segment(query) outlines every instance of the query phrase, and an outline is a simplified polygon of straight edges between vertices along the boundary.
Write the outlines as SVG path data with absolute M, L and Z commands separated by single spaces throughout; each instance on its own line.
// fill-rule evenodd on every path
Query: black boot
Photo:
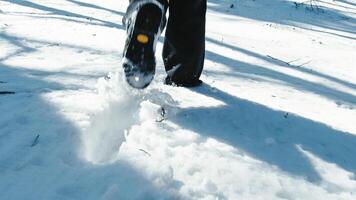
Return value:
M 158 38 L 165 25 L 165 15 L 166 5 L 156 0 L 133 0 L 131 3 L 123 20 L 127 31 L 127 37 L 123 55 L 123 67 L 128 84 L 135 88 L 142 89 L 148 86 L 154 77 L 156 64 L 155 57 L 155 49 Z
M 207 2 L 206 0 L 171 0 L 169 6 L 169 17 L 165 35 L 165 41 L 163 51 L 163 58 L 167 75 L 164 83 L 169 84 L 186 87 L 193 87 L 201 84 L 200 77 L 203 69 L 205 53 L 205 22 Z

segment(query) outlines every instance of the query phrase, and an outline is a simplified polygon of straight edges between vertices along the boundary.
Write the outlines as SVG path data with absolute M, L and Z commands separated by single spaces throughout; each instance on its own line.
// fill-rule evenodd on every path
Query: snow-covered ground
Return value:
M 165 74 L 160 56 L 162 44 L 158 44 L 157 57 L 159 61 L 156 78 L 150 87 L 143 91 L 132 90 L 122 81 L 120 61 L 125 35 L 121 20 L 128 2 L 109 0 L 0 0 L 0 200 L 35 199 L 107 199 L 232 199 L 356 199 L 356 0 L 293 1 L 283 0 L 209 0 L 207 17 L 206 60 L 202 86 L 192 89 L 165 86 L 162 82 Z

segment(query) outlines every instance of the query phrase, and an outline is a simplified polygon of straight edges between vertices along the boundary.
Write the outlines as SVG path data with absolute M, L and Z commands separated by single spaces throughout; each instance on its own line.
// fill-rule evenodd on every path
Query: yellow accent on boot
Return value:
M 147 35 L 142 34 L 138 34 L 136 40 L 137 38 L 137 41 L 141 43 L 146 44 L 149 42 L 149 39 Z

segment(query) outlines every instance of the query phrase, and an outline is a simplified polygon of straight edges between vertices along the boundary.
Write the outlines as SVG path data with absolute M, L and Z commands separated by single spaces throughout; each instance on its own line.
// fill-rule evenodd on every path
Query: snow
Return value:
M 128 1 L 70 0 L 1 0 L 0 8 L 0 92 L 0 122 L 0 199 L 175 199 L 356 199 L 356 70 L 354 66 L 356 55 L 356 0 L 295 1 L 281 0 L 208 0 L 206 58 L 202 86 L 191 89 L 162 85 L 165 74 L 161 58 L 162 42 L 157 45 L 157 74 L 152 84 L 143 91 L 130 89 L 123 80 L 121 65 L 125 33 L 121 23 Z

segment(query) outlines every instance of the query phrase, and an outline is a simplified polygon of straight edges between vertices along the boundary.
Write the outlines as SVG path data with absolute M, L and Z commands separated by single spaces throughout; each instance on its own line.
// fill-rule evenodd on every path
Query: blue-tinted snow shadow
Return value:
M 351 134 L 336 130 L 324 124 L 301 117 L 274 110 L 265 106 L 242 99 L 206 84 L 202 86 L 191 90 L 224 102 L 226 106 L 214 107 L 206 107 L 179 109 L 178 115 L 172 120 L 183 127 L 194 131 L 206 137 L 212 137 L 238 148 L 258 159 L 273 165 L 293 175 L 305 177 L 312 182 L 318 182 L 320 178 L 319 174 L 304 155 L 298 150 L 297 145 L 330 163 L 334 163 L 350 172 L 356 173 L 356 159 L 352 159 L 356 151 L 356 137 Z M 337 102 L 342 102 L 353 106 L 356 105 L 356 96 L 318 83 L 309 81 L 254 64 L 244 62 L 207 50 L 205 58 L 230 68 L 230 72 L 222 72 L 211 69 L 204 72 L 208 75 L 220 77 L 249 78 L 257 81 L 276 80 L 276 83 L 281 83 L 299 90 L 314 93 Z M 343 85 L 350 88 L 355 89 L 355 85 L 346 81 L 314 71 L 310 71 L 293 65 L 286 65 L 268 57 L 248 50 L 219 42 L 207 37 L 207 41 L 245 54 L 270 63 L 274 65 L 291 68 L 307 74 L 320 77 Z
M 115 10 L 108 8 L 103 7 L 98 5 L 93 4 L 81 1 L 73 0 L 66 0 L 66 1 L 76 4 L 76 5 L 85 7 L 90 8 L 96 9 L 109 12 L 117 15 L 124 16 L 125 14 L 125 13 Z
M 61 20 L 87 24 L 101 26 L 109 27 L 113 28 L 124 29 L 123 25 L 101 19 L 91 16 L 80 14 L 79 14 L 69 11 L 48 6 L 33 2 L 29 1 L 15 0 L 3 0 L 3 1 L 18 5 L 46 12 L 48 12 L 48 14 L 43 16 L 38 16 L 34 15 L 28 17 L 39 18 L 59 19 Z M 70 2 L 77 4 L 78 6 L 82 6 L 87 7 L 103 10 L 110 12 L 119 16 L 122 16 L 123 13 L 119 12 L 109 9 L 98 6 L 93 4 L 85 3 L 79 1 L 71 0 Z
M 16 94 L 0 95 L 0 191 L 3 199 L 118 199 L 129 199 L 133 197 L 140 199 L 151 199 L 170 198 L 175 195 L 170 192 L 173 188 L 158 188 L 145 176 L 141 170 L 122 160 L 111 165 L 92 165 L 80 159 L 78 154 L 81 144 L 80 138 L 81 132 L 72 122 L 64 118 L 59 112 L 58 108 L 44 99 L 43 95 L 50 92 L 72 89 L 57 83 L 48 82 L 43 79 L 50 73 L 37 70 L 22 69 L 18 67 L 5 65 L 0 62 L 0 90 L 12 91 Z M 173 186 L 181 187 L 178 181 L 172 180 Z M 39 137 L 35 143 L 37 134 Z
M 203 86 L 191 90 L 224 102 L 227 105 L 216 107 L 204 107 L 179 109 L 178 114 L 171 120 L 180 125 L 180 126 L 198 133 L 205 137 L 211 137 L 235 147 L 260 160 L 275 166 L 284 171 L 290 174 L 303 177 L 312 182 L 318 182 L 320 178 L 319 174 L 304 155 L 298 150 L 297 145 L 321 158 L 327 162 L 334 163 L 350 172 L 356 173 L 356 159 L 353 158 L 356 153 L 356 136 L 347 133 L 339 131 L 320 123 L 301 117 L 274 110 L 265 106 L 236 97 L 216 88 L 203 83 Z
M 356 84 L 351 83 L 347 81 L 337 78 L 327 74 L 321 73 L 317 71 L 309 69 L 305 68 L 307 67 L 295 65 L 291 63 L 282 62 L 281 60 L 277 60 L 272 58 L 267 55 L 262 55 L 258 53 L 250 51 L 246 49 L 229 44 L 225 42 L 216 40 L 212 38 L 206 38 L 207 42 L 221 46 L 244 54 L 258 59 L 273 64 L 286 68 L 292 69 L 306 74 L 316 76 L 320 78 L 326 79 L 330 81 L 335 82 L 344 86 L 352 89 L 356 89 Z M 237 64 L 230 68 L 234 69 L 238 68 L 238 65 L 243 63 L 235 63 Z M 217 54 L 209 54 L 213 57 L 219 57 L 219 55 Z M 239 71 L 238 69 L 236 70 Z
M 17 66 L 6 64 L 9 59 L 16 59 L 16 57 L 27 56 L 38 51 L 34 46 L 41 44 L 45 46 L 50 44 L 45 41 L 37 41 L 26 38 L 13 37 L 1 32 L 0 40 L 13 46 L 16 51 L 0 57 L 0 91 L 10 91 L 15 93 L 0 95 L 0 191 L 2 199 L 128 199 L 132 198 L 141 199 L 172 199 L 174 189 L 178 190 L 181 184 L 173 178 L 170 186 L 157 188 L 142 170 L 124 161 L 117 162 L 109 165 L 93 165 L 81 159 L 79 153 L 81 146 L 81 131 L 71 120 L 67 119 L 60 113 L 60 109 L 45 98 L 47 93 L 78 90 L 84 87 L 80 85 L 70 85 L 47 81 L 47 76 L 65 76 L 75 79 L 81 78 L 88 79 L 97 78 L 91 75 L 75 74 L 64 72 L 52 72 L 28 69 Z M 88 49 L 68 44 L 62 47 L 75 48 L 81 51 L 100 52 L 100 50 Z M 173 185 L 178 188 L 171 188 Z
M 236 59 L 229 57 L 207 50 L 206 55 L 207 59 L 222 64 L 232 70 L 228 72 L 207 71 L 207 72 L 218 75 L 231 76 L 239 76 L 239 74 L 255 75 L 268 78 L 272 80 L 276 80 L 281 81 L 287 85 L 294 88 L 298 90 L 314 93 L 334 101 L 338 104 L 345 104 L 349 105 L 354 106 L 356 105 L 356 97 L 352 94 L 335 89 L 326 85 L 313 82 L 304 79 L 289 75 L 285 73 L 279 72 L 270 68 L 240 61 Z M 220 45 L 245 54 L 280 66 L 289 68 L 311 75 L 317 76 L 321 78 L 327 79 L 330 81 L 336 82 L 352 89 L 356 89 L 355 84 L 327 75 L 318 72 L 305 69 L 296 66 L 290 65 L 286 65 L 280 62 L 254 52 L 244 49 L 230 45 L 225 44 L 217 41 L 213 39 L 208 38 L 207 41 Z
M 4 57 L 0 57 L 0 62 L 4 62 L 14 57 L 19 56 L 23 54 L 35 53 L 37 50 L 34 46 L 38 45 L 48 47 L 61 47 L 77 51 L 78 52 L 87 52 L 94 55 L 112 54 L 117 52 L 110 52 L 84 46 L 82 46 L 66 43 L 39 40 L 31 38 L 18 36 L 0 30 L 0 39 L 5 41 L 10 44 L 16 47 L 17 47 L 16 50 L 3 56 Z M 25 45 L 27 44 L 32 44 L 30 45 Z
M 215 0 L 209 0 L 210 5 L 208 7 L 209 10 L 229 15 L 233 15 L 256 20 L 266 22 L 288 25 L 304 29 L 327 34 L 348 39 L 355 40 L 356 28 L 356 19 L 346 15 L 335 9 L 323 7 L 319 10 L 310 10 L 308 3 L 299 7 L 291 1 L 282 0 L 258 1 L 239 2 L 232 0 L 225 1 Z M 349 4 L 350 8 L 356 6 L 349 2 L 340 1 Z M 231 4 L 235 4 L 233 8 L 229 8 Z M 236 22 L 236 26 L 238 26 L 238 22 Z M 316 27 L 320 28 L 322 29 L 316 29 Z M 337 33 L 333 31 L 339 31 Z
M 347 0 L 333 0 L 337 2 L 342 2 L 343 3 L 351 6 L 355 6 L 356 8 L 356 3 L 351 2 Z

